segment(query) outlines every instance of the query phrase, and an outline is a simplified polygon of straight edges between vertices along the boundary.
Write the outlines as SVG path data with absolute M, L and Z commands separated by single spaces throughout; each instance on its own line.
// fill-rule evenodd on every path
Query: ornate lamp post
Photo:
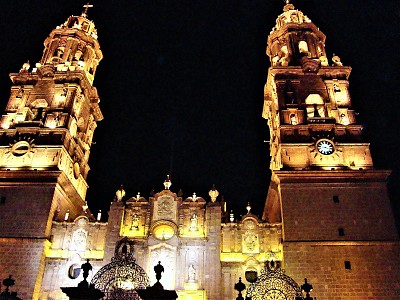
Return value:
M 312 292 L 313 286 L 307 282 L 307 278 L 304 279 L 305 283 L 301 286 L 302 292 L 303 290 L 306 294 L 306 298 L 303 299 L 305 300 L 313 300 L 313 299 L 310 295 L 311 290 Z
M 3 284 L 6 288 L 4 291 L 0 293 L 0 298 L 1 300 L 5 299 L 14 300 L 21 300 L 21 298 L 17 297 L 17 292 L 10 292 L 9 289 L 11 285 L 12 287 L 15 283 L 15 281 L 16 280 L 12 279 L 12 275 L 9 275 L 9 277 L 3 280 Z
M 238 298 L 237 296 L 236 300 L 244 300 L 244 299 L 241 293 L 242 293 L 243 289 L 244 291 L 246 287 L 245 284 L 241 281 L 241 277 L 239 277 L 239 281 L 234 285 L 234 289 L 238 291 Z
M 146 289 L 138 290 L 137 291 L 137 292 L 141 299 L 146 300 L 156 300 L 154 299 L 163 300 L 174 300 L 178 298 L 176 291 L 172 290 L 165 290 L 160 282 L 160 280 L 164 271 L 164 267 L 161 264 L 161 262 L 157 262 L 159 263 L 154 268 L 156 275 L 157 282 L 151 287 L 147 287 Z

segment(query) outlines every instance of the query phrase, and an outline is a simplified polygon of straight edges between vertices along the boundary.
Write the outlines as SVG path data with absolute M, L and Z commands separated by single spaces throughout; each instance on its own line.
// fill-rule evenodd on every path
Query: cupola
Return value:
M 270 58 L 272 66 L 300 66 L 302 57 L 306 57 L 313 59 L 320 60 L 324 62 L 326 61 L 325 45 L 325 36 L 312 22 L 309 18 L 287 1 L 282 12 L 278 17 L 275 25 L 268 38 L 268 43 L 267 54 Z
M 103 56 L 98 41 L 97 31 L 93 21 L 89 20 L 87 14 L 87 10 L 90 6 L 88 3 L 80 16 L 71 16 L 62 24 L 54 29 L 47 38 L 44 43 L 45 48 L 42 58 L 36 67 L 43 71 L 47 69 L 51 66 L 56 72 L 79 71 L 84 71 L 90 83 L 93 83 L 95 73 L 98 65 Z

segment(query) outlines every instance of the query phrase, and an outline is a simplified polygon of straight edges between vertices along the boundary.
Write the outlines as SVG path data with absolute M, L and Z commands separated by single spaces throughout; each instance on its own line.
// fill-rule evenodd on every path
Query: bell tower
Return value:
M 366 299 L 370 296 L 375 299 L 381 297 L 383 292 L 394 288 L 394 283 L 383 279 L 385 275 L 379 273 L 382 264 L 389 268 L 398 263 L 398 256 L 392 254 L 399 251 L 398 236 L 385 183 L 390 171 L 374 169 L 369 145 L 364 136 L 362 127 L 353 108 L 349 91 L 349 78 L 352 68 L 343 65 L 339 57 L 334 55 L 329 63 L 325 49 L 325 36 L 309 18 L 287 1 L 268 38 L 267 54 L 271 62 L 265 87 L 263 117 L 268 120 L 270 131 L 270 148 L 272 177 L 262 218 L 272 223 L 282 222 L 282 239 L 284 247 L 284 267 L 300 283 L 306 275 L 312 278 L 319 297 L 329 299 L 340 295 L 331 284 L 339 284 L 344 294 L 357 287 L 366 275 L 363 271 L 368 268 L 369 284 L 376 290 L 376 294 L 370 295 L 365 292 L 350 294 L 352 299 Z M 372 262 L 375 251 L 382 253 L 378 261 Z M 350 268 L 351 274 L 345 273 Z
M 99 105 L 99 97 L 93 82 L 97 67 L 103 56 L 98 41 L 94 23 L 87 17 L 88 4 L 81 16 L 72 16 L 64 23 L 54 29 L 44 42 L 44 51 L 41 59 L 32 69 L 28 61 L 24 64 L 19 72 L 10 74 L 12 82 L 10 97 L 0 123 L 0 253 L 0 279 L 12 273 L 20 288 L 19 295 L 25 299 L 38 299 L 43 273 L 46 250 L 51 243 L 51 226 L 53 220 L 59 221 L 74 219 L 86 209 L 85 199 L 88 186 L 86 180 L 90 168 L 88 164 L 93 134 L 99 121 L 103 118 Z M 20 264 L 18 268 L 14 268 L 17 260 Z

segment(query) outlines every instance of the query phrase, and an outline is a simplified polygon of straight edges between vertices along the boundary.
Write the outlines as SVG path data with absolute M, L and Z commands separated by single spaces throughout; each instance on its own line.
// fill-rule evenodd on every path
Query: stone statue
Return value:
M 139 229 L 139 219 L 136 214 L 133 214 L 132 219 L 132 221 L 131 230 L 138 231 Z
M 195 213 L 193 214 L 192 215 L 190 219 L 190 225 L 189 230 L 192 231 L 198 231 L 198 217 Z
M 24 73 L 29 71 L 30 65 L 29 60 L 23 64 L 20 70 L 20 73 Z
M 340 57 L 334 54 L 333 55 L 332 59 L 333 65 L 334 66 L 343 66 L 342 62 L 341 61 Z
M 81 265 L 81 268 L 83 272 L 83 276 L 85 281 L 87 281 L 87 278 L 89 274 L 89 271 L 92 270 L 92 266 L 89 262 L 89 259 L 87 259 L 87 262 Z
M 160 260 L 157 265 L 154 268 L 155 274 L 156 272 L 156 278 L 158 282 L 161 278 L 161 273 L 164 272 L 164 267 L 162 266 Z
M 193 265 L 191 265 L 193 264 L 189 265 L 188 270 L 188 281 L 191 282 L 195 282 L 196 280 L 196 271 Z
M 321 66 L 327 66 L 329 65 L 327 57 L 323 55 L 322 54 L 319 58 L 319 59 L 321 62 Z

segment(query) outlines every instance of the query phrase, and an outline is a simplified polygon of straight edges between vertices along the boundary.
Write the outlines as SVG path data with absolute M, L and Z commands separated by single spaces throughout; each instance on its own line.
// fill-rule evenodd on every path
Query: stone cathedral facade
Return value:
M 163 188 L 148 198 L 137 195 L 129 198 L 121 187 L 110 206 L 108 222 L 102 222 L 91 214 L 85 202 L 89 158 L 92 138 L 98 122 L 102 120 L 97 91 L 92 82 L 102 56 L 94 24 L 84 12 L 79 16 L 72 16 L 52 31 L 46 40 L 42 59 L 32 67 L 26 62 L 18 73 L 9 74 L 12 81 L 10 97 L 0 123 L 0 277 L 5 279 L 11 273 L 18 283 L 18 296 L 24 299 L 65 299 L 60 286 L 75 286 L 83 278 L 79 267 L 88 258 L 93 266 L 92 276 L 111 262 L 122 244 L 131 245 L 137 265 L 144 269 L 154 284 L 153 268 L 160 260 L 165 268 L 162 282 L 165 288 L 176 290 L 180 299 L 236 299 L 234 284 L 248 271 L 262 272 L 266 262 L 277 261 L 296 282 L 301 283 L 306 276 L 314 287 L 314 295 L 320 299 L 398 299 L 400 295 L 400 244 L 387 193 L 386 182 L 389 172 L 374 169 L 369 147 L 352 107 L 348 81 L 351 69 L 334 56 L 329 62 L 325 50 L 325 36 L 302 12 L 287 4 L 268 37 L 267 53 L 271 62 L 265 89 L 263 117 L 268 120 L 271 138 L 270 147 L 272 176 L 262 220 L 252 214 L 250 205 L 248 213 L 239 220 L 230 219 L 214 187 L 206 198 L 195 195 L 185 198 L 170 190 L 171 183 L 167 177 Z M 121 275 L 110 282 L 108 289 L 129 289 L 134 287 L 129 277 Z M 287 299 L 277 288 L 273 294 L 266 290 L 263 299 Z

